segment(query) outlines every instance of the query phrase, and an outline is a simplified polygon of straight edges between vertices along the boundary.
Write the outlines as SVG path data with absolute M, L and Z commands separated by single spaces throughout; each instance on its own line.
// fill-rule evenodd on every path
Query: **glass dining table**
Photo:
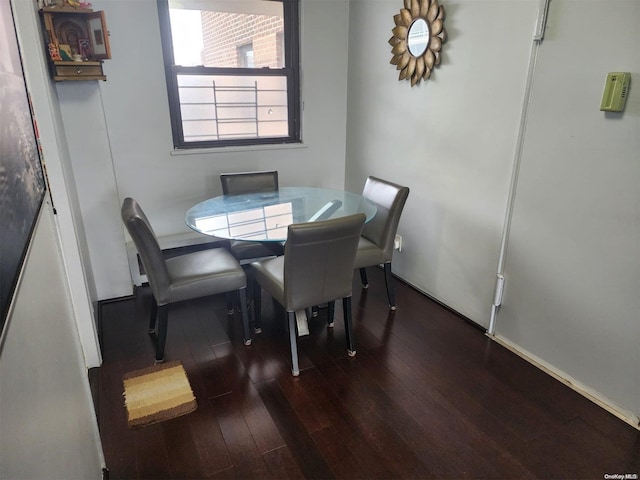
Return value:
M 317 221 L 351 215 L 357 213 L 365 213 L 367 223 L 375 216 L 377 209 L 376 205 L 361 195 L 341 190 L 306 187 L 282 187 L 274 192 L 266 192 L 217 196 L 204 201 L 190 208 L 185 215 L 185 222 L 189 227 L 197 232 L 225 239 L 264 242 L 286 242 L 288 225 Z

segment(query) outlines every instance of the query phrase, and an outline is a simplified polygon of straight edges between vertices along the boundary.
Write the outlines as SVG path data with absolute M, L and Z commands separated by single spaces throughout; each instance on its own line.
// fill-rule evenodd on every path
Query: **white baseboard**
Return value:
M 622 408 L 602 395 L 598 392 L 584 385 L 564 372 L 549 364 L 541 359 L 501 336 L 487 334 L 487 336 L 533 365 L 545 372 L 610 413 L 637 429 L 640 430 L 640 417 L 632 412 Z

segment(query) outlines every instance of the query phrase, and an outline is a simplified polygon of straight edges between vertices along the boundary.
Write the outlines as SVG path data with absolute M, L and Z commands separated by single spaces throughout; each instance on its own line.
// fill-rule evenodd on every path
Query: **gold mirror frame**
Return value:
M 410 80 L 412 88 L 422 80 L 427 80 L 430 76 L 434 67 L 440 64 L 442 44 L 446 41 L 446 31 L 444 27 L 444 7 L 439 5 L 437 0 L 404 0 L 404 8 L 394 16 L 395 26 L 392 30 L 393 34 L 388 43 L 392 46 L 392 55 L 391 64 L 396 65 L 396 69 L 400 71 L 399 80 Z M 408 37 L 410 28 L 417 19 L 423 19 L 427 22 L 429 37 L 427 48 L 421 56 L 415 56 L 410 53 L 408 46 Z

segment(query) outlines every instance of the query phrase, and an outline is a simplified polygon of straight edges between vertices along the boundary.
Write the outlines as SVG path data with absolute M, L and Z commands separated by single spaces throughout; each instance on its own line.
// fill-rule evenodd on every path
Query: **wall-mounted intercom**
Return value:
M 630 73 L 626 72 L 610 72 L 607 76 L 600 109 L 602 111 L 606 111 L 619 112 L 624 110 L 629 87 Z

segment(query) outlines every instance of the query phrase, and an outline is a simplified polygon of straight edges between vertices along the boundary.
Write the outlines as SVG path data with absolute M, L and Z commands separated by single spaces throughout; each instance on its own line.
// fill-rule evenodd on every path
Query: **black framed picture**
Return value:
M 4 330 L 10 308 L 28 247 L 45 194 L 45 183 L 38 145 L 37 136 L 24 77 L 10 0 L 0 0 L 0 83 L 0 339 Z

